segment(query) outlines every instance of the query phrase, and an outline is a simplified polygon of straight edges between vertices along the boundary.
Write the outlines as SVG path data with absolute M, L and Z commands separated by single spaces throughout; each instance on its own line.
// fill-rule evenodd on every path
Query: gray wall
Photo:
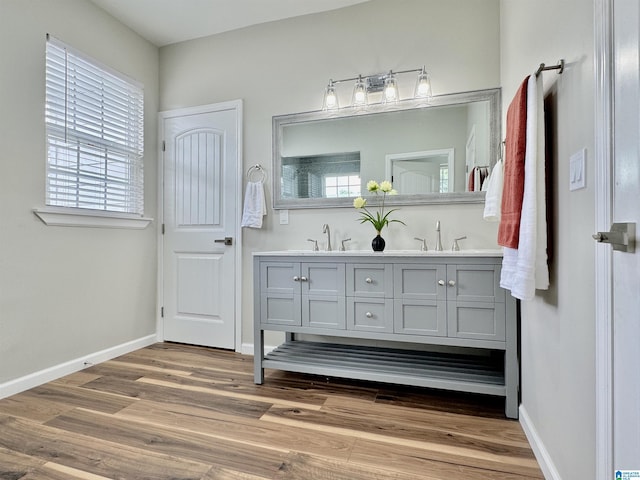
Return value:
M 551 244 L 553 258 L 551 264 L 551 289 L 547 292 L 539 292 L 533 301 L 522 303 L 522 405 L 556 473 L 563 479 L 595 479 L 595 366 L 594 243 L 591 237 L 595 227 L 595 189 L 594 136 L 593 3 L 580 0 L 501 0 L 501 57 L 504 112 L 525 75 L 532 73 L 541 62 L 551 65 L 563 58 L 568 62 L 565 71 L 561 76 L 552 71 L 543 73 L 546 96 L 547 122 L 552 131 L 550 148 L 553 164 L 551 169 L 553 213 Z M 587 151 L 587 189 L 569 192 L 569 156 L 585 147 Z
M 335 79 L 426 66 L 431 73 L 434 95 L 496 87 L 500 85 L 499 42 L 499 0 L 470 1 L 466 0 L 373 0 L 365 3 L 334 11 L 275 22 L 160 48 L 160 107 L 165 110 L 218 102 L 239 98 L 244 99 L 244 168 L 257 163 L 264 165 L 271 180 L 271 116 L 321 109 L 323 90 L 331 77 Z M 335 244 L 342 238 L 353 238 L 350 247 L 356 249 L 369 248 L 375 231 L 359 223 L 356 211 L 350 208 L 290 211 L 289 225 L 279 225 L 277 212 L 269 210 L 262 230 L 244 229 L 242 342 L 248 347 L 253 342 L 252 319 L 253 303 L 251 253 L 255 251 L 308 248 L 307 237 L 322 239 L 322 224 L 329 221 Z M 495 247 L 496 226 L 482 221 L 483 205 L 402 207 L 396 216 L 407 223 L 407 227 L 395 223 L 384 235 L 389 249 L 416 248 L 415 236 L 426 237 L 433 246 L 436 220 L 442 220 L 443 244 L 450 244 L 453 238 L 465 235 L 469 237 L 464 246 L 471 248 Z M 402 96 L 411 93 L 416 81 L 413 77 L 400 86 Z M 346 101 L 351 95 L 350 86 L 344 93 Z
M 150 335 L 155 333 L 156 263 L 156 236 L 154 223 L 143 231 L 45 226 L 31 211 L 44 206 L 46 151 L 44 116 L 45 34 L 49 33 L 102 62 L 144 83 L 145 93 L 145 206 L 147 216 L 155 216 L 157 188 L 156 153 L 158 96 L 158 50 L 86 0 L 1 0 L 0 6 L 0 167 L 3 173 L 0 177 L 0 365 L 0 384 Z

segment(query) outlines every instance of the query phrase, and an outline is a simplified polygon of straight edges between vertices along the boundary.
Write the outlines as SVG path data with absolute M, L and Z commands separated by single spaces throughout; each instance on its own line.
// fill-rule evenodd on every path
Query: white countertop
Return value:
M 462 249 L 458 251 L 445 250 L 441 251 L 429 250 L 425 252 L 417 250 L 386 250 L 382 252 L 376 252 L 369 250 L 323 251 L 301 250 L 292 250 L 253 252 L 253 256 L 267 255 L 272 256 L 309 256 L 313 257 L 334 256 L 346 256 L 373 257 L 377 256 L 390 257 L 449 257 L 453 256 L 458 257 L 503 257 L 502 249 Z

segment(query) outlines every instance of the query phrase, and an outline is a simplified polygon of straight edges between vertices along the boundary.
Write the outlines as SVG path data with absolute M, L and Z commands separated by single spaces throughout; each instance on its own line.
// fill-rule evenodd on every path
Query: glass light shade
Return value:
M 352 106 L 357 107 L 366 106 L 368 103 L 367 88 L 361 76 L 359 76 L 355 84 L 352 99 Z
M 398 86 L 395 77 L 391 71 L 385 80 L 383 92 L 383 103 L 396 103 L 399 99 Z
M 333 81 L 330 81 L 325 91 L 324 99 L 323 104 L 323 110 L 331 110 L 339 108 L 338 98 Z
M 414 95 L 415 98 L 431 98 L 432 94 L 430 76 L 423 67 L 421 72 L 419 73 L 416 84 Z

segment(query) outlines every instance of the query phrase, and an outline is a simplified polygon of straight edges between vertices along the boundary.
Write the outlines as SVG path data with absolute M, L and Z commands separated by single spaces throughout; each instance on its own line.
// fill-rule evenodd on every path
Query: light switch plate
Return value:
M 280 210 L 279 219 L 279 223 L 282 225 L 288 225 L 289 223 L 289 210 Z
M 584 148 L 571 155 L 569 163 L 569 185 L 570 191 L 572 191 L 586 187 L 586 183 L 585 179 L 586 173 L 586 148 Z

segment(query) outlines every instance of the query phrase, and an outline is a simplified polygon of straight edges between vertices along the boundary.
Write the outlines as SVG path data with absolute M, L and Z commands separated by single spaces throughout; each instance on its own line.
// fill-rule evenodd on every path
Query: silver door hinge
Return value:
M 166 144 L 164 140 L 162 142 L 162 151 L 164 152 L 166 149 Z
M 161 313 L 160 311 L 161 315 L 161 318 L 164 318 L 164 307 L 161 307 Z
M 161 234 L 164 235 L 165 233 L 165 226 L 164 222 L 161 226 Z

